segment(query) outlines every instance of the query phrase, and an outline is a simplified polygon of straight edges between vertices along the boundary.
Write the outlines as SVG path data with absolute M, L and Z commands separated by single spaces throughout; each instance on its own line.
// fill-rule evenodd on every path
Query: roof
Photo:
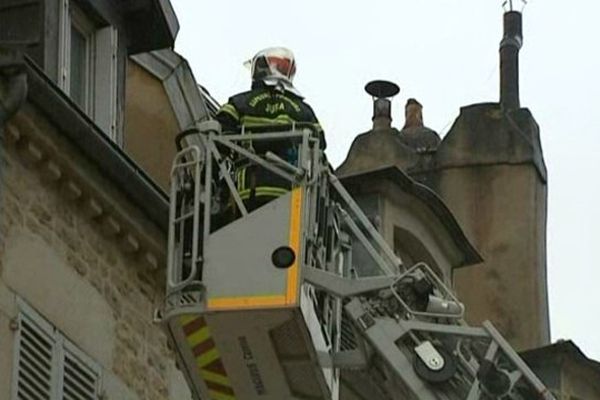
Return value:
M 159 48 L 163 48 L 172 47 L 179 30 L 179 24 L 175 13 L 169 0 L 129 0 L 114 2 L 125 15 L 123 28 L 127 31 L 127 35 L 129 42 L 127 45 L 129 54 L 134 54 Z
M 540 136 L 539 127 L 530 111 L 525 108 L 514 110 L 504 110 L 499 103 L 480 103 L 462 107 L 459 115 L 448 133 L 438 147 L 433 161 L 434 169 L 454 168 L 475 165 L 479 166 L 504 164 L 508 165 L 533 164 L 543 182 L 547 182 L 547 171 L 543 157 Z
M 560 340 L 550 345 L 529 350 L 520 353 L 519 355 L 530 365 L 538 363 L 546 363 L 548 358 L 551 356 L 565 356 L 570 358 L 580 365 L 590 368 L 592 370 L 600 376 L 600 362 L 591 359 L 586 356 L 572 340 Z
M 379 169 L 385 166 L 393 165 L 403 169 L 407 169 L 418 162 L 419 158 L 418 154 L 410 147 L 401 141 L 399 131 L 394 128 L 386 128 L 382 129 L 374 129 L 358 135 L 354 140 L 345 160 L 336 170 L 336 174 L 342 177 L 355 174 L 364 171 Z
M 207 119 L 211 115 L 215 114 L 219 106 L 204 88 L 197 83 L 187 60 L 171 49 L 165 49 L 141 54 L 131 57 L 135 62 L 162 82 L 177 119 L 180 129 L 184 130 L 192 127 L 194 123 Z
M 412 127 L 408 128 L 405 128 L 399 131 L 398 136 L 399 139 L 402 143 L 420 153 L 425 151 L 430 152 L 436 150 L 441 141 L 439 135 L 434 131 L 426 127 Z
M 179 28 L 179 23 L 169 0 L 87 0 L 77 2 L 80 7 L 99 21 L 101 26 L 108 24 L 112 25 L 120 31 L 118 41 L 127 49 L 128 55 L 163 48 L 173 47 Z M 50 57 L 46 63 L 54 63 L 54 57 L 58 58 L 59 2 L 55 0 L 21 0 L 19 1 L 3 1 L 0 7 L 0 38 L 4 41 L 20 41 L 28 44 L 30 48 L 28 52 L 42 64 L 45 57 Z
M 481 256 L 467 238 L 454 216 L 437 194 L 426 186 L 417 182 L 404 173 L 401 169 L 396 166 L 389 166 L 381 168 L 345 175 L 339 178 L 344 183 L 352 183 L 360 181 L 370 181 L 374 179 L 388 179 L 393 181 L 397 184 L 404 190 L 413 195 L 423 202 L 439 220 L 446 229 L 457 247 L 464 255 L 462 266 L 477 264 L 483 261 Z

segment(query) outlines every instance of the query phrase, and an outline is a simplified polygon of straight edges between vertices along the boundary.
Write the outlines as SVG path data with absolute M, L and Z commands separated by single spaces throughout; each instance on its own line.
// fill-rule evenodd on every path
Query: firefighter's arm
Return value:
M 220 108 L 215 117 L 215 118 L 221 125 L 223 134 L 237 134 L 240 129 L 240 117 L 238 112 L 234 105 L 230 101 Z
M 324 150 L 325 149 L 327 144 L 326 141 L 324 131 L 315 114 L 311 107 L 307 104 L 309 110 L 311 115 L 310 120 L 311 118 L 311 123 L 313 124 L 313 128 L 317 137 L 319 140 L 320 144 L 320 148 Z
M 314 123 L 316 133 L 320 143 L 320 148 L 324 150 L 325 149 L 327 145 L 324 132 L 319 122 L 317 121 L 318 122 Z

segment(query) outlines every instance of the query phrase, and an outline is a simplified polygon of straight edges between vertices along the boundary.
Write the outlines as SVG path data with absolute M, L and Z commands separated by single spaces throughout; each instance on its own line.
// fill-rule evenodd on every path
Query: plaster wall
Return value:
M 540 179 L 538 172 L 532 164 L 498 164 L 489 166 L 475 165 L 438 170 L 438 192 L 453 212 L 468 236 L 482 255 L 484 262 L 481 268 L 468 268 L 455 271 L 454 280 L 459 298 L 466 304 L 468 321 L 476 325 L 487 319 L 491 320 L 516 349 L 523 350 L 547 344 L 549 339 L 546 275 L 546 187 Z
M 134 62 L 129 60 L 127 68 L 127 81 L 125 115 L 125 125 L 123 143 L 125 150 L 160 187 L 168 192 L 171 163 L 176 152 L 175 137 L 179 132 L 179 126 L 164 88 L 162 82 Z
M 23 301 L 34 309 L 80 349 L 100 365 L 105 399 L 160 399 L 181 398 L 187 387 L 181 374 L 174 365 L 174 354 L 166 347 L 166 338 L 158 326 L 152 324 L 152 311 L 161 301 L 163 284 L 159 273 L 151 271 L 138 256 L 125 253 L 117 239 L 102 234 L 100 225 L 82 209 L 78 203 L 69 201 L 60 185 L 46 181 L 35 166 L 29 166 L 17 147 L 8 145 L 4 139 L 0 144 L 0 399 L 9 399 L 11 390 L 15 332 L 10 329 L 10 322 L 19 312 L 19 301 Z M 88 175 L 90 185 L 94 185 L 94 175 Z M 118 208 L 126 204 L 114 203 L 112 207 Z M 79 172 L 85 172 L 85 168 L 79 164 Z M 62 147 L 63 153 L 71 150 L 67 147 Z

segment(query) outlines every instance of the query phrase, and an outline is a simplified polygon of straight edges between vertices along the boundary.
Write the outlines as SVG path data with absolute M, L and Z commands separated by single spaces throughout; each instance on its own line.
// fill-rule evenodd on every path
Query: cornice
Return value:
M 77 148 L 64 139 L 54 126 L 30 104 L 26 103 L 7 123 L 4 134 L 6 145 L 14 149 L 22 162 L 54 188 L 57 194 L 80 209 L 85 217 L 105 236 L 114 239 L 123 253 L 138 258 L 152 271 L 163 267 L 166 256 L 166 239 L 163 233 L 139 210 L 93 165 L 77 152 Z

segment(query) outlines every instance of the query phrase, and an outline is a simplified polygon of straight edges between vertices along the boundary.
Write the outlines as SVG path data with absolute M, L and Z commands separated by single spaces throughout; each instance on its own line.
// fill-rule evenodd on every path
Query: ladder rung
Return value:
M 176 223 L 191 217 L 195 214 L 194 213 L 192 210 L 191 212 L 184 214 L 176 218 L 172 221 Z

